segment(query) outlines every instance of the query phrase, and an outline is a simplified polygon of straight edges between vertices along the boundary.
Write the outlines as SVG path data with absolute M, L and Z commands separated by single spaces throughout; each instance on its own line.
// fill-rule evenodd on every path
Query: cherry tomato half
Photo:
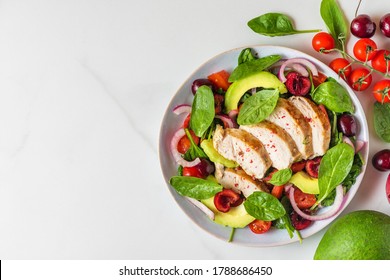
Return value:
M 371 63 L 372 67 L 378 71 L 385 73 L 389 72 L 390 68 L 390 51 L 386 50 L 378 50 L 373 58 L 372 57 Z
M 362 91 L 368 88 L 371 84 L 372 80 L 372 76 L 369 70 L 365 68 L 357 68 L 351 72 L 349 79 L 349 84 L 354 90 L 358 91 Z
M 255 220 L 249 224 L 249 227 L 252 232 L 256 234 L 262 234 L 268 231 L 271 227 L 272 222 L 270 221 L 268 221 L 258 220 L 257 219 Z
M 314 194 L 310 194 L 304 193 L 298 188 L 295 188 L 294 193 L 294 198 L 297 204 L 298 208 L 303 209 L 307 209 L 314 205 L 316 201 L 316 197 Z
M 281 186 L 273 186 L 272 191 L 271 189 L 271 194 L 275 197 L 279 199 L 282 197 L 284 190 L 284 185 L 279 185 Z
M 227 71 L 223 70 L 221 70 L 221 71 L 213 73 L 207 77 L 214 85 L 217 89 L 221 89 L 225 91 L 229 88 L 230 84 L 230 83 L 228 80 L 230 75 Z
M 191 143 L 187 135 L 185 135 L 179 140 L 177 148 L 179 152 L 179 153 L 184 154 L 187 152 L 191 145 Z M 189 130 L 190 133 L 195 144 L 198 145 L 199 143 L 199 139 L 192 130 Z
M 353 51 L 354 55 L 358 60 L 363 61 L 370 61 L 375 55 L 377 49 L 377 45 L 376 44 L 372 39 L 366 38 L 362 38 L 357 41 L 354 46 Z
M 215 171 L 215 168 L 213 164 L 208 160 L 204 158 L 200 158 L 200 163 L 192 167 L 183 167 L 182 174 L 184 176 L 196 177 L 201 178 L 205 178 Z
M 336 58 L 330 62 L 329 67 L 334 71 L 342 78 L 345 80 L 350 76 L 352 70 L 350 62 L 346 59 L 342 58 Z
M 320 32 L 316 34 L 315 34 L 312 40 L 312 48 L 318 52 L 322 52 L 324 50 L 330 50 L 334 48 L 335 46 L 335 42 L 333 38 L 329 33 L 325 32 Z
M 388 79 L 383 79 L 385 80 L 381 80 L 374 85 L 373 90 L 373 94 L 376 100 L 381 103 L 389 103 L 390 101 L 390 95 L 389 97 L 390 91 L 390 80 Z
M 314 86 L 316 87 L 322 83 L 326 81 L 327 77 L 324 73 L 320 72 L 318 72 L 318 75 L 312 77 Z

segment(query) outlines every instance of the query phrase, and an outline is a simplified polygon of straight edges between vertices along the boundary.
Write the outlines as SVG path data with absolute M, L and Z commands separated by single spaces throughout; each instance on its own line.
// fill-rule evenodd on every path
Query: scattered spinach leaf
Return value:
M 292 171 L 290 168 L 287 168 L 279 170 L 273 174 L 271 180 L 268 182 L 276 186 L 280 186 L 283 185 L 289 181 L 292 175 Z
M 194 97 L 192 105 L 192 109 L 190 121 L 190 127 L 198 137 L 202 137 L 207 130 L 213 122 L 215 114 L 214 101 L 214 96 L 212 91 L 209 86 L 203 86 L 199 87 Z
M 279 96 L 279 92 L 276 88 L 275 90 L 262 90 L 247 98 L 243 104 L 238 116 L 237 120 L 238 124 L 242 125 L 255 124 L 260 122 L 267 118 L 272 112 L 276 106 Z
M 244 202 L 244 206 L 248 214 L 249 214 L 255 218 L 266 221 L 272 221 L 277 219 L 285 215 L 286 213 L 285 209 L 279 200 L 269 193 L 256 191 L 247 197 L 246 201 Z
M 356 179 L 360 174 L 364 163 L 362 157 L 359 153 L 356 153 L 354 157 L 353 163 L 350 171 L 342 183 L 342 184 L 346 189 L 346 191 L 350 191 L 349 190 L 356 181 Z
M 195 177 L 185 176 L 174 176 L 170 178 L 170 183 L 172 186 L 180 195 L 190 197 L 198 200 L 210 198 L 222 190 L 222 186 L 216 182 Z
M 320 84 L 311 94 L 313 100 L 318 104 L 322 104 L 330 110 L 337 113 L 349 112 L 352 113 L 354 112 L 354 106 L 352 101 L 346 89 L 340 84 L 334 80 L 329 80 Z
M 374 107 L 374 128 L 377 135 L 384 141 L 390 143 L 390 103 L 383 103 L 375 102 Z
M 254 56 L 251 48 L 244 48 L 240 53 L 238 59 L 238 65 L 239 65 L 246 62 L 257 59 L 258 58 Z
M 248 25 L 253 31 L 262 35 L 274 37 L 272 36 L 283 36 L 296 34 L 303 33 L 309 33 L 321 31 L 319 29 L 311 30 L 295 30 L 291 21 L 288 16 L 280 13 L 266 13 L 250 20 L 248 23 Z
M 318 183 L 320 192 L 316 203 L 313 208 L 322 202 L 337 186 L 342 183 L 349 173 L 351 169 L 354 159 L 354 149 L 349 145 L 344 143 L 340 143 L 327 151 L 323 157 L 320 164 L 319 170 Z
M 200 158 L 208 158 L 206 154 L 200 147 L 195 144 L 191 135 L 188 130 L 189 129 L 185 129 L 186 134 L 190 142 L 190 147 L 184 155 L 184 159 L 188 161 L 191 161 L 199 157 Z
M 321 16 L 327 27 L 330 34 L 331 34 L 335 41 L 337 48 L 343 50 L 343 45 L 347 38 L 348 34 L 349 26 L 341 9 L 336 0 L 322 0 L 320 8 L 320 12 Z

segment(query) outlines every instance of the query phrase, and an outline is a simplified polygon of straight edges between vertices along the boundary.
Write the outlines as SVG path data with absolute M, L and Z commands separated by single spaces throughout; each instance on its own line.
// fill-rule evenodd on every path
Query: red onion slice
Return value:
M 182 113 L 187 113 L 187 114 L 191 113 L 192 108 L 191 105 L 185 104 L 180 104 L 173 108 L 173 113 L 175 113 L 177 115 L 184 114 Z
M 355 152 L 355 146 L 353 142 L 351 141 L 349 137 L 345 136 L 343 136 L 343 142 L 351 146 L 354 150 Z
M 183 159 L 181 154 L 178 152 L 177 147 L 178 144 L 181 138 L 186 135 L 185 132 L 186 131 L 182 128 L 177 131 L 176 132 L 173 136 L 170 144 L 171 152 L 176 162 L 184 167 L 192 167 L 200 163 L 201 162 L 199 158 L 197 158 L 194 160 L 190 162 Z
M 386 185 L 386 194 L 389 204 L 390 202 L 390 173 L 387 178 Z
M 336 194 L 335 199 L 333 204 L 328 211 L 322 214 L 318 215 L 310 215 L 305 213 L 300 209 L 298 207 L 296 202 L 294 198 L 294 191 L 295 191 L 294 187 L 291 187 L 289 192 L 289 196 L 291 204 L 294 210 L 302 217 L 308 220 L 315 221 L 323 220 L 331 217 L 338 213 L 341 208 L 342 208 L 344 195 L 343 194 L 343 189 L 342 185 L 340 185 L 336 187 Z
M 233 119 L 226 115 L 220 114 L 216 115 L 215 114 L 215 118 L 220 119 L 223 123 L 225 127 L 232 128 L 237 127 L 237 126 L 233 120 Z
M 355 147 L 355 152 L 358 153 L 366 144 L 366 142 L 361 140 L 356 140 Z
M 289 59 L 282 64 L 279 70 L 279 79 L 284 83 L 286 82 L 286 78 L 284 74 L 286 67 L 292 67 L 292 65 L 296 64 L 300 64 L 304 66 L 310 70 L 312 74 L 312 75 L 316 76 L 318 75 L 318 71 L 316 67 L 313 63 L 306 59 L 302 58 L 291 58 L 293 59 Z
M 216 219 L 215 218 L 215 214 L 206 206 L 201 202 L 193 198 L 188 197 L 184 197 L 195 206 L 197 207 L 203 212 L 212 220 Z

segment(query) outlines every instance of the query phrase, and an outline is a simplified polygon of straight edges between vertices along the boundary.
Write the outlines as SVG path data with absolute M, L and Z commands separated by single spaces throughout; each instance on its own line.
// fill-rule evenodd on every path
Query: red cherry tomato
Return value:
M 230 84 L 228 80 L 230 75 L 227 71 L 223 70 L 222 71 L 216 72 L 208 76 L 208 78 L 214 85 L 217 89 L 221 89 L 225 91 L 229 88 Z
M 249 227 L 252 232 L 256 234 L 262 234 L 268 231 L 271 227 L 271 221 L 255 220 L 249 224 Z
M 315 35 L 314 36 L 312 40 L 312 45 L 313 49 L 317 51 L 317 52 L 321 52 L 325 50 L 330 50 L 334 48 L 335 47 L 335 43 L 333 37 L 328 33 L 324 32 L 320 32 Z
M 284 185 L 279 185 L 281 186 L 273 186 L 271 193 L 273 196 L 279 199 L 282 197 L 284 190 Z
M 240 194 L 230 189 L 225 189 L 220 192 L 217 193 L 214 197 L 214 204 L 218 211 L 223 212 L 225 213 L 229 211 L 231 207 L 235 207 L 239 206 L 242 202 L 243 200 Z
M 295 188 L 294 194 L 294 198 L 297 204 L 298 208 L 303 209 L 307 209 L 314 205 L 316 201 L 316 197 L 314 194 L 310 194 L 304 193 L 298 188 Z
M 189 127 L 190 117 L 191 119 L 191 114 L 188 114 L 184 121 L 183 122 L 182 128 L 184 128 L 184 129 Z
M 182 174 L 184 176 L 188 176 L 201 178 L 205 178 L 214 172 L 215 168 L 213 164 L 208 160 L 204 158 L 200 158 L 200 163 L 192 167 L 183 167 Z
M 334 71 L 342 78 L 345 80 L 350 76 L 352 70 L 350 62 L 346 59 L 342 58 L 336 58 L 330 62 L 329 67 Z
M 326 75 L 321 72 L 318 72 L 318 76 L 314 76 L 312 77 L 314 86 L 316 87 L 322 83 L 326 81 L 327 77 Z
M 386 50 L 378 50 L 373 58 L 372 57 L 371 63 L 372 67 L 378 71 L 385 73 L 389 72 L 390 68 L 390 51 Z
M 389 103 L 390 101 L 390 80 L 388 79 L 383 79 L 385 80 L 381 80 L 374 85 L 373 90 L 373 94 L 376 100 L 381 103 Z
M 365 68 L 357 68 L 351 72 L 351 74 L 349 78 L 349 84 L 354 90 L 358 91 L 362 91 L 368 88 L 371 84 L 372 80 L 372 76 L 369 70 Z
M 200 178 L 204 178 L 204 177 L 200 169 L 195 166 L 193 167 L 183 167 L 182 174 L 184 176 L 195 177 Z
M 369 61 L 373 58 L 375 54 L 377 49 L 377 45 L 376 44 L 372 39 L 366 38 L 362 38 L 357 41 L 354 46 L 353 51 L 354 55 L 358 60 L 363 61 Z
M 187 152 L 191 145 L 191 143 L 187 135 L 185 135 L 179 140 L 177 148 L 179 152 L 180 153 L 184 154 Z M 199 139 L 192 130 L 189 130 L 190 133 L 195 144 L 198 145 L 199 143 Z

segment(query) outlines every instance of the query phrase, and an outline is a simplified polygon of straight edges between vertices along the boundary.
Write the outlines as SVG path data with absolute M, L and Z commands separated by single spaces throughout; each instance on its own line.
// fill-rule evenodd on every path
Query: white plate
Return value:
M 160 162 L 164 178 L 170 192 L 180 207 L 188 216 L 195 223 L 203 229 L 215 236 L 224 240 L 228 240 L 231 230 L 229 227 L 224 227 L 213 222 L 202 212 L 177 193 L 169 184 L 170 177 L 177 174 L 177 166 L 170 152 L 169 144 L 172 136 L 182 123 L 185 116 L 177 116 L 172 113 L 172 109 L 179 104 L 186 103 L 191 104 L 193 97 L 191 90 L 192 81 L 199 78 L 205 78 L 210 74 L 224 69 L 230 72 L 237 66 L 237 59 L 243 48 L 238 48 L 223 53 L 214 57 L 206 62 L 195 71 L 184 83 L 179 89 L 171 101 L 165 113 L 160 130 L 159 147 Z M 354 93 L 346 83 L 341 79 L 328 66 L 316 59 L 306 54 L 296 50 L 284 47 L 276 46 L 262 46 L 250 46 L 261 57 L 273 54 L 278 54 L 285 58 L 295 58 L 299 57 L 308 59 L 316 65 L 318 69 L 326 75 L 334 78 L 347 89 L 355 107 L 355 116 L 359 124 L 358 129 L 357 138 L 367 142 L 361 153 L 366 164 L 368 156 L 368 128 L 365 115 L 360 103 Z M 296 236 L 291 239 L 286 230 L 272 229 L 264 234 L 259 235 L 253 234 L 248 228 L 235 230 L 234 241 L 232 242 L 248 246 L 274 246 L 286 244 L 298 241 Z M 339 211 L 337 215 L 325 220 L 315 222 L 307 228 L 300 231 L 303 238 L 305 238 L 316 233 L 322 229 L 335 219 L 342 211 Z M 365 165 L 355 184 L 347 194 L 342 210 L 349 204 L 360 186 L 366 167 Z

